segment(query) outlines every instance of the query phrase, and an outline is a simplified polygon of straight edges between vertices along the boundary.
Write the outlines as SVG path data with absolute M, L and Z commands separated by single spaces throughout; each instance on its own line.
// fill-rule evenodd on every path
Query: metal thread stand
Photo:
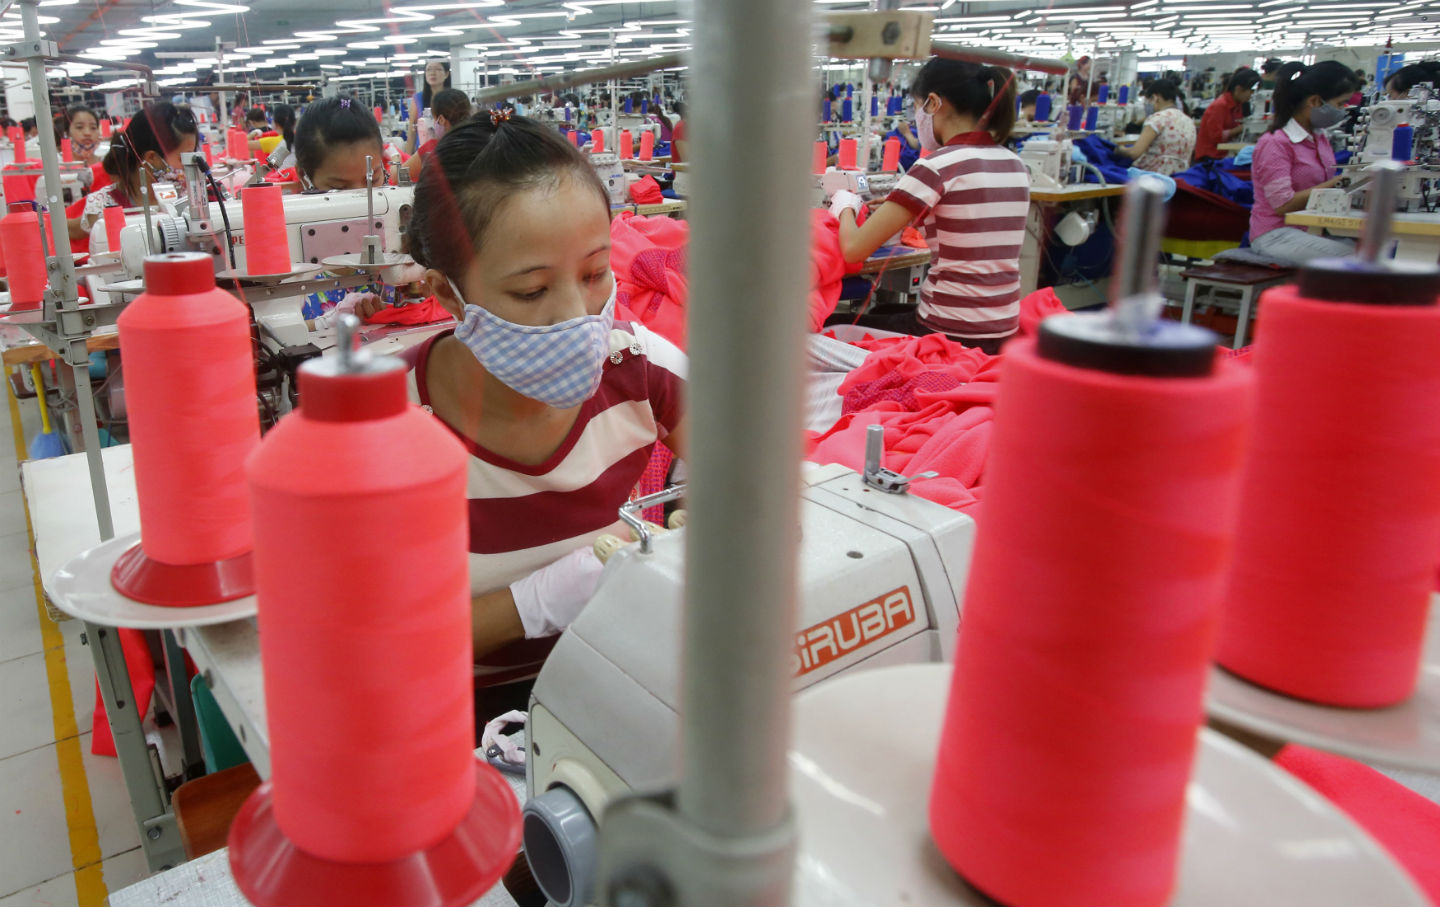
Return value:
M 36 338 L 60 354 L 73 373 L 78 412 L 101 541 L 114 536 L 107 484 L 102 459 L 89 367 L 88 338 L 95 328 L 115 323 L 121 306 L 79 305 L 76 274 L 61 197 L 59 157 L 53 130 L 41 127 L 38 135 L 47 195 L 43 202 L 51 214 L 51 254 L 47 258 L 48 287 L 44 296 L 42 322 L 22 325 Z M 149 867 L 153 870 L 168 868 L 185 860 L 162 769 L 152 757 L 131 692 L 131 684 L 119 635 L 115 629 L 84 623 L 108 719 Z M 52 118 L 45 71 L 46 61 L 66 59 L 54 42 L 40 38 L 37 0 L 19 0 L 25 39 L 2 50 L 5 60 L 27 62 L 37 122 L 48 125 Z M 184 744 L 187 775 L 199 762 L 198 738 L 193 739 L 194 715 L 188 687 L 172 673 L 172 698 L 178 722 L 188 720 L 191 737 Z M 178 649 L 172 632 L 163 633 L 167 666 Z M 155 94 L 148 67 L 123 64 L 112 64 L 141 72 L 147 77 L 146 94 Z M 175 665 L 183 682 L 183 658 L 175 657 Z

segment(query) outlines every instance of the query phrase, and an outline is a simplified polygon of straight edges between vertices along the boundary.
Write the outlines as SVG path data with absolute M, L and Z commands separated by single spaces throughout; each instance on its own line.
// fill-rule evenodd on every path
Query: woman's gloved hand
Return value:
M 375 294 L 367 292 L 350 292 L 333 308 L 313 320 L 314 329 L 323 330 L 334 326 L 342 315 L 354 313 L 362 322 L 385 307 L 385 301 Z
M 858 217 L 864 201 L 858 194 L 845 190 L 838 190 L 831 199 L 830 209 L 831 213 L 838 218 L 844 210 L 851 210 Z
M 577 550 L 515 582 L 509 586 L 527 639 L 556 635 L 570 625 L 593 596 L 603 568 L 591 546 Z

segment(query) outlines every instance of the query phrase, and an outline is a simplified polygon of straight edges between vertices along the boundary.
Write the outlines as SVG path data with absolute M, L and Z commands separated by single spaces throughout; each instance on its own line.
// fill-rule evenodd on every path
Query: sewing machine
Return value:
M 572 820 L 600 816 L 613 796 L 672 781 L 678 735 L 679 663 L 685 538 L 683 528 L 627 545 L 609 558 L 594 598 L 559 640 L 534 685 L 530 706 L 526 848 L 538 880 L 555 903 L 590 904 L 580 885 L 594 874 L 583 868 L 593 856 Z M 887 665 L 944 661 L 952 658 L 975 529 L 970 517 L 905 492 L 909 480 L 879 466 L 879 437 L 872 433 L 864 477 L 842 466 L 811 467 L 802 480 L 799 613 L 792 654 L 793 690 L 798 691 L 847 672 Z M 741 736 L 758 730 L 739 725 L 730 731 Z M 556 897 L 567 884 L 575 897 Z
M 821 190 L 825 199 L 830 199 L 839 191 L 851 191 L 866 200 L 883 199 L 894 189 L 901 175 L 896 172 L 866 172 L 858 170 L 842 170 L 830 167 L 819 179 Z
M 1379 101 L 1367 107 L 1360 116 L 1358 126 L 1364 130 L 1361 145 L 1355 156 L 1358 161 L 1365 164 L 1391 159 L 1395 129 L 1408 123 L 1408 119 L 1415 102 L 1409 99 Z
M 1036 138 L 1026 141 L 1020 152 L 1020 156 L 1030 173 L 1031 188 L 1057 190 L 1073 182 L 1073 143 L 1067 138 L 1057 138 L 1045 139 Z
M 127 211 L 117 272 L 89 275 L 92 296 L 107 298 L 100 287 L 141 278 L 145 255 L 196 250 L 213 256 L 217 273 L 232 269 L 229 248 L 233 241 L 235 271 L 246 273 L 246 233 L 242 203 L 234 198 L 222 203 L 206 201 L 201 155 L 182 155 L 187 177 L 183 196 L 177 186 L 161 184 L 155 188 L 160 201 L 148 220 L 149 243 L 146 239 L 147 221 L 141 210 Z M 376 235 L 379 252 L 399 253 L 412 211 L 414 189 L 412 185 L 282 196 L 292 261 L 317 269 L 327 258 L 363 251 L 366 235 Z M 312 281 L 274 285 L 248 299 L 260 323 L 283 345 L 306 342 L 307 329 L 300 313 L 304 297 L 317 290 Z M 91 231 L 91 253 L 110 251 L 103 220 L 97 220 Z M 359 285 L 370 281 L 364 276 L 338 279 L 331 284 Z M 242 184 L 249 173 L 242 168 L 233 178 Z
M 1245 142 L 1254 142 L 1267 131 L 1272 117 L 1273 105 L 1273 90 L 1255 90 L 1252 95 L 1250 101 L 1251 113 L 1243 122 L 1243 129 L 1239 140 Z

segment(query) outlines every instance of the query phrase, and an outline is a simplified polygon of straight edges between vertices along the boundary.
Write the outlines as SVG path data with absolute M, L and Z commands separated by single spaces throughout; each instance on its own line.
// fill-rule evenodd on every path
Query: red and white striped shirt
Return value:
M 887 197 L 923 219 L 922 228 L 934 257 L 921 291 L 919 322 L 933 331 L 975 339 L 1007 337 L 1018 329 L 1020 289 L 1019 259 L 1023 242 L 1029 198 L 1029 172 L 1016 154 L 997 144 L 988 132 L 979 131 L 954 136 L 942 149 L 915 163 Z
M 591 546 L 597 536 L 610 531 L 625 537 L 616 512 L 629 498 L 649 460 L 653 445 L 667 436 L 679 423 L 687 358 L 672 343 L 639 324 L 617 321 L 611 333 L 611 358 L 606 363 L 599 389 L 581 407 L 574 425 L 555 453 L 539 465 L 525 465 L 495 454 L 456 431 L 469 453 L 468 484 L 472 595 L 496 591 L 579 548 Z M 430 400 L 425 380 L 429 352 L 446 331 L 418 346 L 410 376 L 411 399 L 428 409 Z

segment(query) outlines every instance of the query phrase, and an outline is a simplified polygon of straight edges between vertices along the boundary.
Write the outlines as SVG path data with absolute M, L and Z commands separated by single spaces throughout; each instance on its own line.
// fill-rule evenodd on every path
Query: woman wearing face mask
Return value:
M 96 220 L 102 217 L 104 208 L 112 204 L 128 208 L 139 206 L 144 198 L 141 177 L 142 169 L 147 172 L 151 183 L 182 180 L 180 154 L 197 151 L 198 145 L 198 130 L 195 119 L 189 108 L 162 101 L 152 104 L 133 117 L 124 132 L 112 138 L 110 149 L 103 162 L 103 168 L 113 183 L 89 194 L 81 214 L 68 220 L 71 239 L 78 240 L 87 237 Z
M 1115 153 L 1133 159 L 1139 169 L 1168 175 L 1187 169 L 1196 144 L 1196 125 L 1181 108 L 1181 95 L 1175 83 L 1165 79 L 1159 79 L 1147 84 L 1144 94 L 1148 107 L 1153 106 L 1153 112 L 1146 117 L 1140 137 L 1132 146 L 1118 146 Z
M 1289 265 L 1299 265 L 1314 258 L 1345 256 L 1354 250 L 1354 241 L 1317 235 L 1285 225 L 1285 214 L 1305 209 L 1312 190 L 1337 185 L 1335 154 L 1325 131 L 1340 124 L 1345 119 L 1344 103 L 1357 87 L 1351 69 L 1335 61 L 1325 61 L 1309 67 L 1297 62 L 1287 63 L 1279 69 L 1273 101 L 1274 116 L 1270 129 L 1255 146 L 1252 170 L 1255 198 L 1250 218 L 1251 245 L 1256 252 Z
M 472 111 L 472 105 L 467 95 L 460 90 L 447 88 L 436 93 L 431 106 L 434 122 L 435 137 L 422 145 L 405 163 L 412 182 L 418 182 L 425 158 L 432 153 L 446 132 L 468 119 Z
M 617 508 L 628 500 L 658 441 L 683 456 L 686 431 L 680 407 L 686 359 L 672 344 L 637 324 L 614 320 L 615 284 L 610 268 L 609 198 L 586 157 L 554 130 L 535 121 L 498 113 L 476 117 L 449 131 L 423 169 L 408 235 L 409 247 L 436 299 L 462 323 L 423 344 L 413 352 L 412 398 L 445 424 L 469 450 L 469 500 L 473 633 L 478 691 L 476 712 L 492 718 L 501 703 L 524 702 L 525 680 L 535 675 L 553 637 L 570 624 L 593 594 L 601 567 L 591 549 L 597 535 L 617 531 Z
M 920 307 L 879 308 L 857 320 L 862 325 L 911 334 L 944 333 L 961 343 L 993 354 L 1018 328 L 1020 290 L 1019 259 L 1028 207 L 1029 175 L 1018 155 L 1002 146 L 1013 128 L 1017 107 L 1013 74 L 1002 68 L 936 58 L 926 63 L 913 84 L 918 138 L 929 155 L 916 161 L 883 203 L 859 227 L 855 221 L 862 199 L 850 192 L 837 192 L 830 208 L 838 218 L 841 250 L 847 263 L 862 262 L 911 221 L 918 221 L 934 257 L 922 287 Z

